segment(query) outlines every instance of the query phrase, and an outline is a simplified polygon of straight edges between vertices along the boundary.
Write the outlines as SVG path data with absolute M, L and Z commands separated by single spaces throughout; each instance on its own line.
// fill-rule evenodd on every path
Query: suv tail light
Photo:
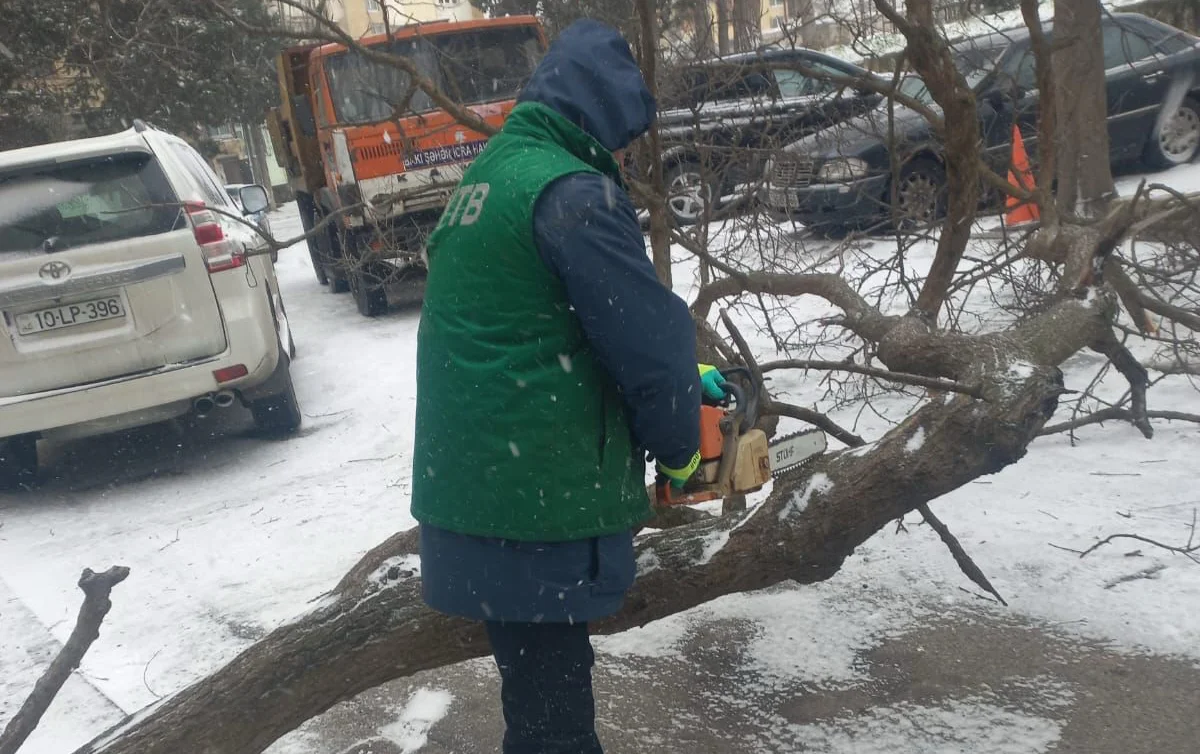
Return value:
M 188 216 L 193 228 L 194 237 L 202 251 L 206 267 L 210 274 L 240 267 L 245 264 L 245 258 L 235 242 L 225 237 L 223 229 L 218 220 L 218 215 L 202 202 L 189 202 L 185 205 Z

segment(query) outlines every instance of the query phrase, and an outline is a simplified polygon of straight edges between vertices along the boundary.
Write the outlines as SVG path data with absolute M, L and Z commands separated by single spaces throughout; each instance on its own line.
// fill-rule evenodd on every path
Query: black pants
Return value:
M 488 635 L 502 679 L 502 705 L 507 728 L 503 743 L 503 754 L 603 754 L 595 730 L 595 711 L 591 673 L 594 657 L 586 624 L 487 622 Z

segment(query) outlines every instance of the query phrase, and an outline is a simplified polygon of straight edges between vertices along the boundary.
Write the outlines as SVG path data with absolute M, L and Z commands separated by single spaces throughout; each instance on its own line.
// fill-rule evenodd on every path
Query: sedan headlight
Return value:
M 829 159 L 822 164 L 817 172 L 817 179 L 823 182 L 843 182 L 865 177 L 868 173 L 868 165 L 864 160 L 857 158 L 847 158 L 840 157 Z

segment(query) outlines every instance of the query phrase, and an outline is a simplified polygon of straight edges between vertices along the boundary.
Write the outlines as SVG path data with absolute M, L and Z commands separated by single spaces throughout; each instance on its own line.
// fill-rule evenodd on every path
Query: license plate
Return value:
M 116 296 L 101 298 L 48 308 L 16 315 L 15 320 L 18 334 L 27 335 L 66 328 L 100 321 L 123 318 L 126 314 L 121 298 Z
M 773 189 L 769 191 L 769 202 L 774 207 L 791 209 L 798 208 L 798 200 L 796 196 L 788 191 Z

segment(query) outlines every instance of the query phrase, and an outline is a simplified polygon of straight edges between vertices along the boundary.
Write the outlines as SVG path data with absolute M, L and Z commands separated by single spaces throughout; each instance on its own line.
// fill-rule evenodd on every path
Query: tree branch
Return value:
M 36 683 L 34 689 L 0 736 L 0 754 L 14 754 L 34 730 L 55 697 L 71 674 L 79 665 L 86 652 L 98 637 L 101 623 L 111 607 L 110 595 L 113 587 L 128 578 L 129 568 L 115 565 L 100 575 L 85 568 L 77 584 L 85 596 L 72 633 L 58 654 Z
M 1124 407 L 1108 407 L 1095 411 L 1078 419 L 1046 426 L 1041 430 L 1040 435 L 1050 435 L 1069 431 L 1093 424 L 1098 424 L 1110 421 L 1127 421 L 1133 424 L 1135 417 L 1135 413 Z M 1196 423 L 1200 423 L 1200 415 L 1174 411 L 1148 410 L 1143 415 L 1149 419 L 1157 419 L 1169 421 L 1184 421 Z
M 848 361 L 802 360 L 790 359 L 764 363 L 761 368 L 764 373 L 784 369 L 810 369 L 836 371 L 843 371 L 865 375 L 898 383 L 911 385 L 939 391 L 959 393 L 983 399 L 982 391 L 978 386 L 962 384 L 956 381 L 904 373 L 883 369 L 874 368 Z

